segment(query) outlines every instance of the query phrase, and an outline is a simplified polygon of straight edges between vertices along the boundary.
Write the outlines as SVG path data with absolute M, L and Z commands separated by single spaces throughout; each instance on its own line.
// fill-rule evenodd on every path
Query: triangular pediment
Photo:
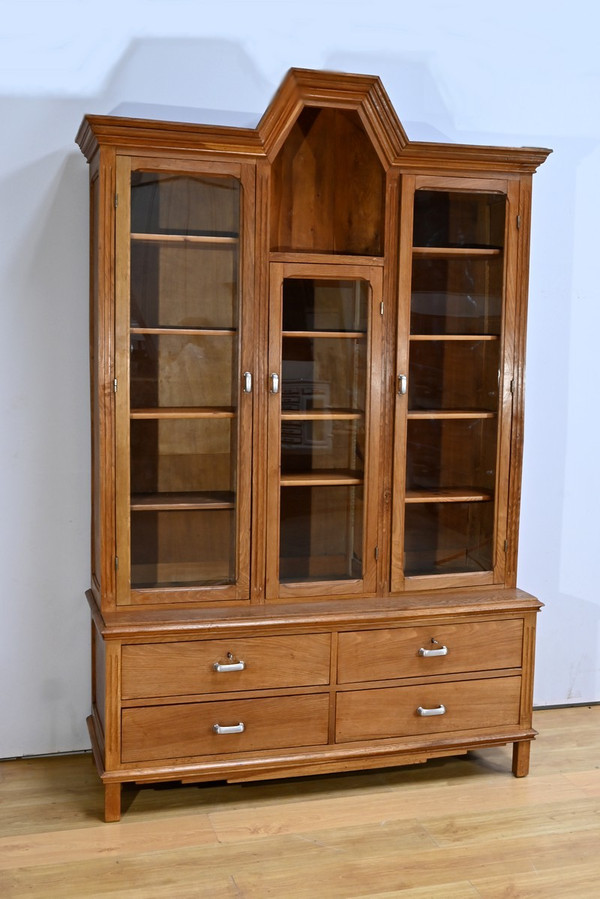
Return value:
M 258 132 L 268 158 L 273 161 L 305 107 L 329 108 L 356 111 L 384 169 L 389 168 L 408 143 L 408 139 L 378 76 L 347 74 L 301 69 L 290 69 L 258 125 Z

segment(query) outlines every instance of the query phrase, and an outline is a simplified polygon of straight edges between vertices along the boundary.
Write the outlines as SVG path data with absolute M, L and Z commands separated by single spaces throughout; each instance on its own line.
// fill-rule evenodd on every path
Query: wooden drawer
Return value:
M 326 744 L 328 739 L 328 718 L 329 694 L 311 694 L 285 697 L 221 701 L 125 709 L 122 713 L 122 762 L 127 763 L 273 749 Z M 232 727 L 244 725 L 244 732 L 217 734 L 213 726 Z
M 516 676 L 468 681 L 446 682 L 427 685 L 342 692 L 338 693 L 336 720 L 336 741 L 370 740 L 391 737 L 422 735 L 519 724 L 521 678 Z M 443 705 L 445 713 L 432 716 L 421 716 L 417 709 L 439 710 Z
M 420 676 L 511 668 L 520 668 L 522 656 L 523 619 L 514 620 L 480 621 L 454 625 L 433 625 L 341 633 L 339 637 L 338 660 L 338 683 L 349 683 Z M 421 650 L 440 653 L 436 655 L 420 655 Z
M 129 699 L 240 691 L 297 686 L 323 685 L 329 683 L 330 667 L 330 636 L 326 634 L 301 635 L 244 638 L 224 640 L 125 645 L 122 650 L 122 699 Z M 243 670 L 230 667 L 243 663 Z M 216 671 L 214 665 L 219 664 L 224 670 Z

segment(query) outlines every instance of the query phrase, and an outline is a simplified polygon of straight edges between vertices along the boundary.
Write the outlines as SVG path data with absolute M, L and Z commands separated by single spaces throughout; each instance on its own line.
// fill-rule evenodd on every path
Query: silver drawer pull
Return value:
M 437 649 L 433 649 L 429 650 L 424 648 L 419 648 L 418 655 L 423 657 L 427 657 L 444 656 L 448 654 L 448 648 L 444 645 Z
M 215 723 L 213 726 L 213 731 L 217 734 L 222 735 L 243 733 L 245 731 L 245 727 L 244 723 L 240 722 L 239 724 L 230 726 L 222 726 Z
M 213 669 L 217 672 L 221 673 L 226 672 L 243 671 L 245 668 L 245 661 L 239 661 L 237 662 L 233 662 L 222 664 L 218 662 L 214 662 Z
M 420 706 L 417 709 L 417 715 L 424 717 L 431 717 L 444 715 L 446 712 L 446 707 L 442 704 L 436 708 L 427 709 Z
M 279 393 L 279 389 L 280 381 L 279 375 L 277 373 L 273 373 L 270 375 L 271 381 L 271 388 L 270 392 L 275 395 Z
M 243 391 L 246 393 L 252 393 L 252 374 L 247 371 L 243 373 Z

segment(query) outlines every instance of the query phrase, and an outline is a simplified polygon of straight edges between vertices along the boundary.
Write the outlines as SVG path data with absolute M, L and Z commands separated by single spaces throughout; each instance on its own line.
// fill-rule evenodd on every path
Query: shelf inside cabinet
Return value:
M 413 256 L 426 257 L 441 257 L 445 258 L 458 257 L 494 257 L 502 255 L 502 249 L 498 247 L 457 247 L 413 246 Z
M 221 419 L 234 418 L 236 413 L 234 409 L 230 407 L 166 407 L 164 408 L 139 408 L 131 409 L 130 415 L 131 419 L 148 419 L 152 420 L 165 419 Z
M 363 477 L 361 473 L 345 470 L 317 470 L 305 473 L 281 474 L 280 483 L 282 487 L 297 486 L 301 487 L 310 486 L 338 486 L 361 485 L 363 482 Z
M 171 327 L 146 327 L 130 326 L 130 334 L 139 335 L 206 336 L 210 337 L 217 336 L 233 336 L 237 334 L 236 328 L 203 328 Z
M 439 488 L 434 491 L 422 490 L 407 490 L 405 497 L 406 503 L 450 503 L 473 502 L 484 502 L 492 499 L 492 495 L 490 491 L 477 489 L 472 487 L 457 487 L 455 488 Z
M 323 421 L 346 420 L 360 420 L 364 413 L 350 409 L 339 409 L 321 410 L 316 410 L 297 411 L 293 410 L 282 410 L 281 415 L 281 419 L 287 421 Z
M 132 494 L 130 507 L 132 511 L 151 511 L 218 510 L 231 509 L 235 508 L 234 495 L 231 491 L 216 491 L 212 492 L 181 492 L 142 494 Z
M 423 420 L 427 419 L 444 420 L 490 419 L 496 417 L 496 413 L 488 410 L 441 410 L 418 409 L 414 410 L 409 410 L 406 417 L 411 420 Z
M 132 241 L 151 243 L 174 243 L 178 244 L 185 243 L 190 243 L 202 245 L 237 245 L 240 237 L 233 235 L 201 234 L 158 233 L 143 233 L 137 232 L 130 235 Z
M 491 334 L 418 334 L 410 334 L 410 341 L 428 342 L 437 341 L 449 342 L 462 341 L 466 342 L 487 341 L 499 341 L 499 335 Z
M 362 331 L 317 330 L 285 330 L 281 332 L 283 338 L 306 338 L 310 339 L 317 338 L 341 338 L 360 339 L 366 337 L 366 332 Z

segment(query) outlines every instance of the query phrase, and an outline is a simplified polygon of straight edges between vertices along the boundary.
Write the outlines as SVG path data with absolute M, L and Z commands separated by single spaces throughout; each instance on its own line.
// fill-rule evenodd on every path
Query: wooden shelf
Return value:
M 406 490 L 405 503 L 448 503 L 471 502 L 482 502 L 492 500 L 492 492 L 471 487 L 458 487 L 456 488 L 440 488 L 434 491 L 422 490 Z
M 407 414 L 408 420 L 451 420 L 488 419 L 496 417 L 496 412 L 485 410 L 410 410 Z
M 130 506 L 131 511 L 216 510 L 226 510 L 235 508 L 234 494 L 229 491 L 201 492 L 189 493 L 185 492 L 145 494 L 132 494 Z
M 439 341 L 448 342 L 461 341 L 465 342 L 486 341 L 499 341 L 499 335 L 467 334 L 410 334 L 410 341 Z
M 321 470 L 305 473 L 298 473 L 282 475 L 280 479 L 281 486 L 336 486 L 359 485 L 363 483 L 363 475 L 350 471 Z
M 163 408 L 147 408 L 131 409 L 130 415 L 131 419 L 226 419 L 235 417 L 235 409 L 228 407 L 209 407 L 205 408 L 193 407 L 167 407 Z
M 480 247 L 476 248 L 462 247 L 435 247 L 413 247 L 413 256 L 426 257 L 439 257 L 443 258 L 460 257 L 471 257 L 475 258 L 498 257 L 502 254 L 502 248 L 494 248 Z
M 130 334 L 149 335 L 201 336 L 233 336 L 237 334 L 236 328 L 201 328 L 179 327 L 130 327 Z
M 365 331 L 347 331 L 325 330 L 285 330 L 281 332 L 283 338 L 335 338 L 333 339 L 346 338 L 355 339 L 366 338 L 367 334 Z
M 203 235 L 170 234 L 150 233 L 141 233 L 137 232 L 130 235 L 132 241 L 150 243 L 162 243 L 173 244 L 190 243 L 204 245 L 237 245 L 240 238 L 235 236 Z
M 359 420 L 364 417 L 364 412 L 344 409 L 332 409 L 330 410 L 311 410 L 305 411 L 283 410 L 281 413 L 281 420 L 286 421 L 311 421 L 309 420 L 320 421 L 351 420 Z

